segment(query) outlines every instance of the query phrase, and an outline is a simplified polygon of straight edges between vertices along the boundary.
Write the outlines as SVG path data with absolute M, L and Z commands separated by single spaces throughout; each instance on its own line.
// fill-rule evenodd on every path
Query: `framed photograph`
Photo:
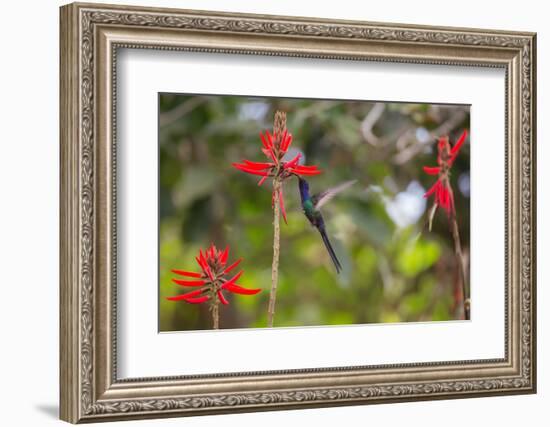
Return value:
M 536 391 L 535 280 L 536 276 L 535 89 L 536 34 L 527 33 L 87 4 L 73 4 L 61 7 L 61 314 L 61 418 L 71 423 L 526 393 Z

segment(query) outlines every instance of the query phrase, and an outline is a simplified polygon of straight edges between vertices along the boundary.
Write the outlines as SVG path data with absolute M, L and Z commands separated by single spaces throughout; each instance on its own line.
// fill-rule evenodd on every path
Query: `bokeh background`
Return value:
M 461 317 L 461 288 L 446 214 L 441 209 L 436 213 L 432 231 L 427 230 L 427 212 L 434 200 L 422 196 L 437 178 L 426 175 L 421 166 L 436 166 L 436 137 L 449 135 L 453 144 L 470 122 L 469 106 L 352 101 L 159 94 L 160 229 L 159 254 L 159 330 L 164 331 L 211 329 L 211 317 L 207 306 L 169 301 L 165 298 L 192 290 L 172 283 L 172 268 L 200 271 L 194 259 L 199 250 L 213 243 L 220 247 L 230 246 L 230 261 L 243 257 L 241 265 L 245 272 L 238 283 L 246 287 L 264 289 L 256 296 L 226 294 L 231 305 L 220 307 L 220 328 L 265 327 L 271 278 L 272 242 L 273 237 L 270 181 L 258 188 L 258 178 L 234 169 L 230 163 L 244 160 L 265 161 L 258 132 L 272 128 L 276 109 L 287 112 L 287 127 L 294 137 L 293 150 L 299 149 L 304 154 L 306 163 L 318 165 L 324 173 L 309 179 L 312 192 L 317 192 L 351 179 L 358 179 L 357 183 L 322 208 L 329 236 L 344 269 L 337 275 L 319 235 L 302 213 L 296 179 L 284 182 L 288 223 L 281 226 L 281 252 L 275 323 L 279 327 L 368 323 L 453 320 Z M 470 225 L 470 143 L 468 137 L 453 167 L 452 182 L 464 255 L 468 262 Z

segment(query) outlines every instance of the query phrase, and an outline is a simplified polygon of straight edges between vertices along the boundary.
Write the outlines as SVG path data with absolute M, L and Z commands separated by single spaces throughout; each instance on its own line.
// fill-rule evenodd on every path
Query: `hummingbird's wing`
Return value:
M 351 180 L 342 183 L 336 186 L 317 194 L 312 196 L 312 200 L 316 209 L 320 209 L 323 206 L 338 194 L 348 188 L 358 180 Z

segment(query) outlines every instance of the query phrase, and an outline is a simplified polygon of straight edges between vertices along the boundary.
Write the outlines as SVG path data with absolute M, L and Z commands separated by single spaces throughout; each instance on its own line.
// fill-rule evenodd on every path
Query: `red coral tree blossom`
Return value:
M 308 166 L 299 164 L 302 155 L 299 152 L 295 157 L 288 161 L 282 161 L 292 143 L 293 136 L 286 128 L 286 117 L 284 118 L 285 124 L 277 129 L 277 118 L 276 118 L 273 135 L 267 130 L 260 132 L 260 138 L 263 146 L 262 151 L 270 161 L 268 162 L 256 162 L 248 160 L 243 160 L 242 163 L 231 163 L 234 167 L 249 174 L 261 176 L 258 185 L 260 186 L 270 177 L 274 178 L 274 182 L 282 182 L 291 176 L 304 175 L 310 176 L 322 173 L 316 166 Z M 274 186 L 272 201 L 272 207 L 274 207 L 275 199 L 278 198 L 282 215 L 286 224 L 287 220 L 284 204 L 282 185 Z
M 465 261 L 463 256 L 458 225 L 456 217 L 455 203 L 453 191 L 450 181 L 451 169 L 467 136 L 468 133 L 465 129 L 453 147 L 451 147 L 448 136 L 440 137 L 438 143 L 438 154 L 437 158 L 438 166 L 434 167 L 423 166 L 423 169 L 427 174 L 437 176 L 438 178 L 434 185 L 423 195 L 426 198 L 434 195 L 434 203 L 429 214 L 429 227 L 431 231 L 432 220 L 439 205 L 446 211 L 449 220 L 450 228 L 454 242 L 454 248 L 462 290 L 462 301 L 464 315 L 464 319 L 470 320 L 470 305 L 469 288 L 466 283 L 466 274 Z M 455 302 L 459 298 L 455 294 Z
M 451 168 L 467 136 L 467 132 L 465 129 L 462 134 L 454 146 L 451 147 L 448 136 L 440 137 L 438 143 L 438 154 L 437 158 L 438 166 L 434 167 L 423 166 L 423 171 L 430 175 L 437 175 L 438 179 L 435 183 L 424 195 L 425 198 L 435 195 L 432 216 L 437 206 L 441 206 L 447 213 L 449 217 L 456 215 L 453 191 L 450 182 Z
M 227 266 L 229 251 L 229 246 L 224 250 L 218 250 L 213 244 L 203 253 L 202 248 L 196 260 L 202 271 L 200 272 L 193 272 L 175 269 L 170 271 L 179 276 L 189 277 L 196 280 L 179 279 L 173 278 L 172 281 L 180 286 L 191 287 L 198 287 L 196 290 L 179 295 L 166 298 L 171 301 L 184 301 L 191 304 L 200 304 L 209 301 L 213 320 L 213 329 L 219 329 L 219 317 L 218 306 L 220 301 L 224 306 L 230 304 L 224 295 L 224 291 L 244 295 L 254 295 L 260 292 L 262 289 L 247 289 L 235 283 L 242 275 L 244 271 L 242 270 L 229 279 L 227 275 L 235 268 L 239 265 L 242 260 L 241 258 Z

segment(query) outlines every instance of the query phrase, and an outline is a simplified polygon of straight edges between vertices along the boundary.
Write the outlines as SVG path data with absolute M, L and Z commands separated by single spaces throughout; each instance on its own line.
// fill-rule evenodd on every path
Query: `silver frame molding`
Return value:
M 60 68 L 61 205 L 60 230 L 60 418 L 72 423 L 267 410 L 483 396 L 536 392 L 536 333 L 535 303 L 536 279 L 535 84 L 536 34 L 528 33 L 284 17 L 76 3 L 61 7 Z M 180 50 L 236 54 L 291 56 L 308 58 L 499 67 L 506 71 L 506 170 L 505 255 L 505 355 L 504 359 L 243 373 L 164 378 L 117 379 L 116 354 L 116 60 L 118 48 Z

